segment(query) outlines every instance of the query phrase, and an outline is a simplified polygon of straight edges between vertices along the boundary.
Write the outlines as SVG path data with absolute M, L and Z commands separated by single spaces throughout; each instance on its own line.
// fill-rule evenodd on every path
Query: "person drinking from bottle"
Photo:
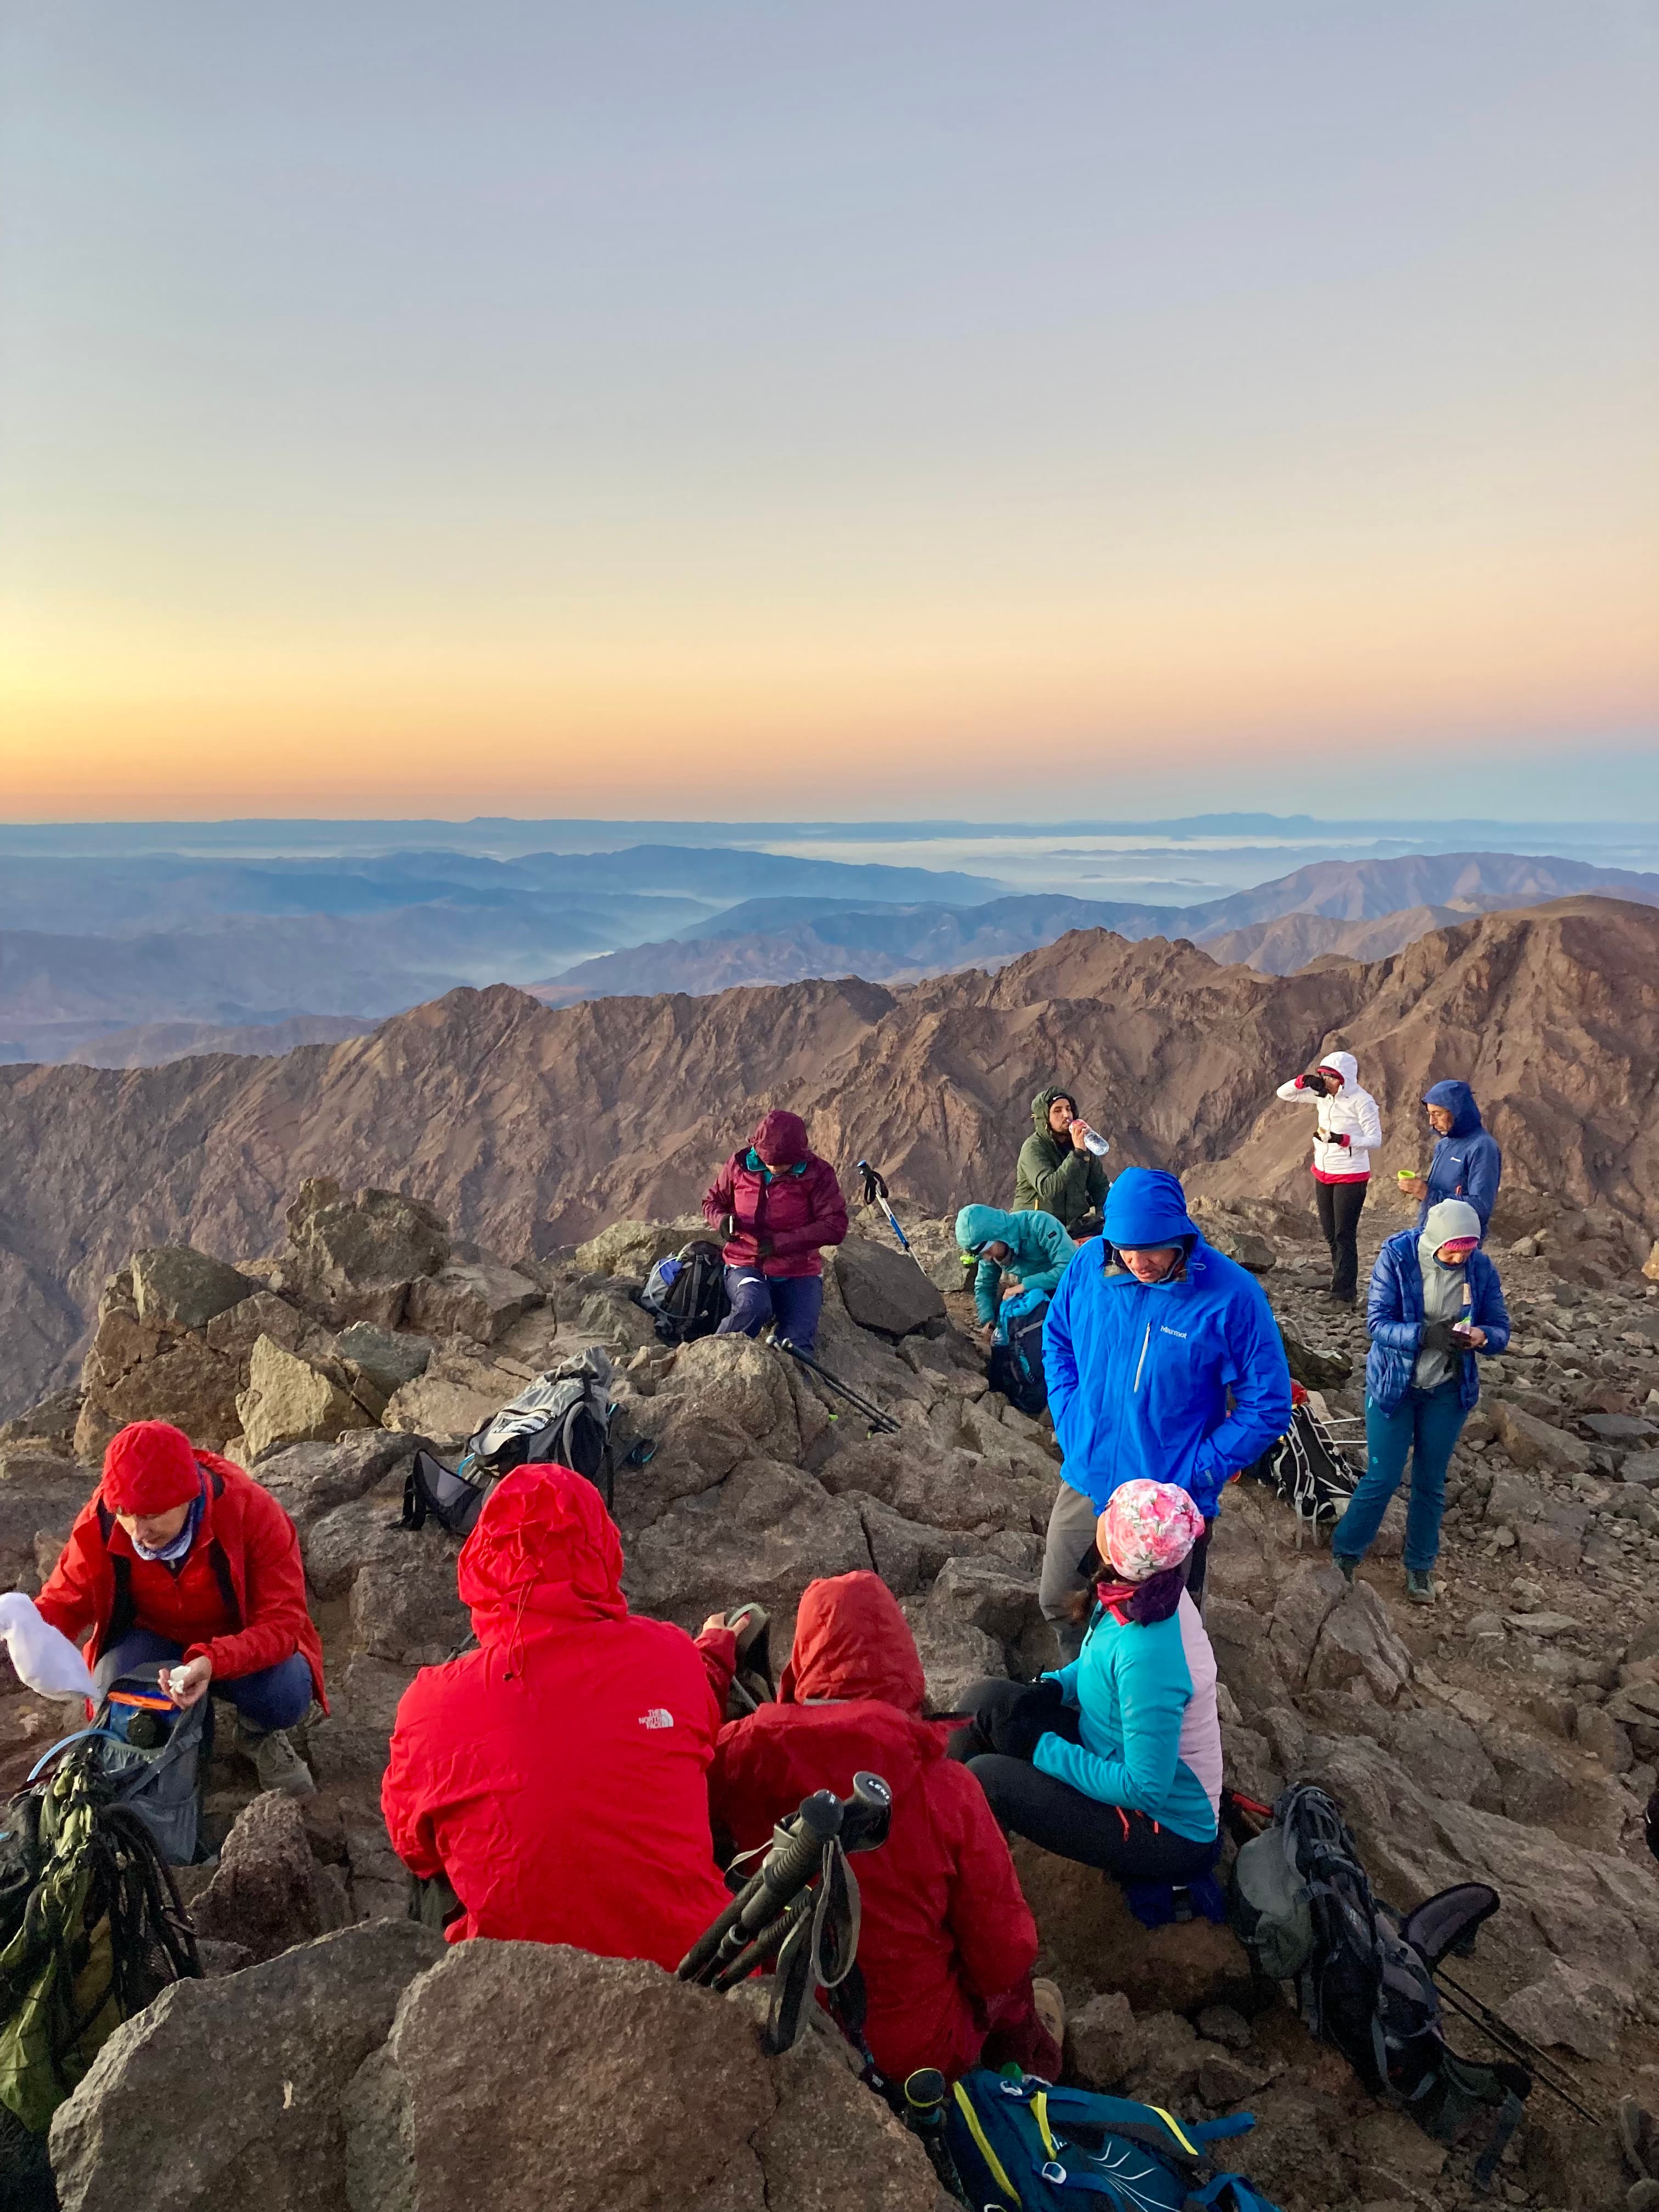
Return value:
M 398 1705 L 380 1797 L 387 1832 L 400 1859 L 424 1883 L 447 1880 L 462 1909 L 446 1928 L 451 1942 L 477 1936 L 568 1944 L 600 1955 L 650 1960 L 671 1972 L 730 1899 L 714 1863 L 706 1783 L 725 1698 L 692 1639 L 672 1624 L 632 1615 L 621 1589 L 622 1542 L 596 1486 L 564 1466 L 532 1462 L 513 1471 L 493 1488 L 458 1560 L 459 1594 L 470 1610 L 477 1648 L 417 1674 Z
M 972 1721 L 951 1737 L 950 1753 L 977 1780 L 1001 1826 L 1059 1856 L 1103 1869 L 1123 1883 L 1187 1882 L 1208 1871 L 1216 1856 L 1223 1765 L 1213 1651 L 1187 1587 L 1189 1558 L 1204 1529 L 1203 1516 L 1186 1492 L 1175 1485 L 1136 1479 L 1117 1487 L 1098 1522 L 1096 1545 L 1103 1565 L 1079 1659 L 1029 1686 L 1002 1679 L 975 1684 L 960 1703 Z
M 1012 1212 L 1038 1211 L 1051 1215 L 1073 1237 L 1090 1233 L 1082 1224 L 1103 1207 L 1109 1182 L 1103 1162 L 1107 1144 L 1077 1112 L 1073 1097 L 1061 1088 L 1050 1087 L 1039 1091 L 1031 1104 L 1032 1135 L 1025 1139 L 1018 1156 Z
M 252 1760 L 262 1789 L 305 1796 L 315 1785 L 288 1735 L 318 1700 L 325 1711 L 321 1639 L 308 1612 L 295 1525 L 271 1493 L 234 1463 L 193 1443 L 176 1425 L 152 1419 L 127 1425 L 106 1446 L 100 1487 L 77 1516 L 59 1558 L 34 1604 L 41 1620 L 73 1640 L 91 1631 L 86 1655 L 100 1692 L 141 1664 L 169 1662 L 161 1686 L 184 1708 L 209 1694 L 229 1703 L 237 1715 L 234 1748 Z
M 1352 1054 L 1339 1051 L 1326 1054 L 1315 1067 L 1279 1087 L 1276 1097 L 1289 1102 L 1304 1101 L 1316 1107 L 1311 1170 L 1319 1220 L 1331 1257 L 1332 1274 L 1328 1294 L 1333 1302 L 1352 1307 L 1356 1298 L 1358 1275 L 1357 1229 L 1369 1186 L 1371 1154 L 1383 1141 L 1379 1111 L 1376 1099 L 1358 1084 L 1358 1063 Z
M 1031 1982 L 1038 1937 L 1005 1840 L 976 1782 L 945 1757 L 944 1730 L 922 1717 L 926 1683 L 913 1635 L 896 1598 L 873 1572 L 860 1571 L 808 1584 L 799 1611 L 791 1658 L 780 1678 L 777 1700 L 721 1729 L 710 1775 L 711 1815 L 738 1851 L 768 1844 L 775 1826 L 819 1789 L 845 1796 L 860 1769 L 878 1773 L 892 1790 L 892 1819 L 886 1843 L 856 1861 L 863 1911 L 857 1956 L 868 1994 L 866 2036 L 880 2071 L 898 2083 L 917 2068 L 937 2068 L 951 2079 L 975 2065 L 1010 2062 L 1057 2080 L 1064 2016 L 1054 1985 Z M 706 1623 L 699 1644 L 727 1678 L 736 1663 L 734 1632 L 718 1614 Z
M 823 1247 L 842 1243 L 849 1227 L 845 1201 L 832 1166 L 810 1151 L 805 1123 L 793 1113 L 775 1109 L 762 1118 L 749 1146 L 732 1155 L 702 1201 L 704 1218 L 722 1231 L 729 1310 L 716 1332 L 755 1337 L 770 1322 L 776 1334 L 810 1355 L 814 1348 L 823 1297 Z
M 1447 1468 L 1458 1437 L 1480 1394 L 1476 1357 L 1502 1353 L 1511 1333 L 1497 1269 L 1480 1249 L 1480 1218 L 1474 1206 L 1454 1199 L 1431 1206 L 1422 1231 L 1404 1231 L 1384 1242 L 1375 1264 L 1368 1292 L 1367 1322 L 1371 1341 L 1365 1370 L 1368 1468 L 1333 1534 L 1333 1559 L 1351 1582 L 1411 1461 L 1411 1480 L 1404 1549 L 1407 1596 L 1414 1603 L 1432 1604 L 1437 1595 L 1431 1574 L 1438 1555 Z

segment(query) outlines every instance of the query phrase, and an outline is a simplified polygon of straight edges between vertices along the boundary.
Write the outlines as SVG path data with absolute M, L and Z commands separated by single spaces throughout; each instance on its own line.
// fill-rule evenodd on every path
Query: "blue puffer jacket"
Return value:
M 1012 1212 L 982 1206 L 962 1207 L 956 1223 L 956 1237 L 962 1250 L 973 1252 L 994 1241 L 1007 1245 L 1011 1255 L 1005 1262 L 981 1257 L 974 1280 L 976 1313 L 982 1324 L 996 1322 L 1001 1310 L 1001 1279 L 1005 1270 L 1019 1280 L 1027 1292 L 1051 1296 L 1078 1248 L 1054 1216 L 1039 1212 Z
M 1430 1207 L 1445 1199 L 1460 1199 L 1473 1206 L 1479 1216 L 1484 1239 L 1498 1190 L 1502 1169 L 1502 1152 L 1496 1139 L 1486 1130 L 1471 1089 L 1459 1079 L 1436 1083 L 1425 1095 L 1424 1103 L 1448 1109 L 1455 1116 L 1450 1133 L 1437 1139 L 1426 1179 L 1428 1194 L 1422 1202 L 1418 1224 L 1419 1232 L 1425 1224 Z
M 1383 1412 L 1392 1412 L 1404 1399 L 1412 1384 L 1425 1315 L 1418 1231 L 1408 1230 L 1389 1237 L 1379 1249 L 1367 1291 L 1367 1326 L 1371 1340 L 1365 1370 L 1366 1395 Z M 1497 1269 L 1482 1251 L 1473 1252 L 1466 1267 L 1472 1299 L 1469 1318 L 1486 1333 L 1486 1357 L 1502 1353 L 1510 1340 L 1510 1327 Z M 1463 1353 L 1459 1376 L 1461 1401 L 1465 1411 L 1473 1410 L 1480 1395 L 1476 1352 Z
M 1290 1379 L 1283 1340 L 1266 1297 L 1253 1276 L 1208 1245 L 1188 1216 L 1179 1181 L 1164 1171 L 1130 1168 L 1112 1183 L 1105 1212 L 1105 1238 L 1087 1241 L 1061 1279 L 1045 1323 L 1043 1352 L 1050 1408 L 1064 1457 L 1063 1479 L 1103 1509 L 1119 1484 L 1137 1478 L 1172 1483 L 1185 1489 L 1206 1518 L 1215 1516 L 1224 1484 L 1287 1431 L 1291 1419 Z M 1182 1280 L 1145 1286 L 1127 1273 L 1108 1273 L 1106 1246 L 1181 1244 L 1188 1252 Z

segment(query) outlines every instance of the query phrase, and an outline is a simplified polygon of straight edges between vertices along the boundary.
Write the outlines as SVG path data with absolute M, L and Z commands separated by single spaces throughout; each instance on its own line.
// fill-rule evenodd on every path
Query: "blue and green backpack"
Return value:
M 1115 2212 L 1275 2212 L 1241 2175 L 1214 2170 L 1207 2146 L 1253 2128 L 1253 2116 L 1239 2113 L 1189 2124 L 1164 2110 L 1132 2100 L 1052 2086 L 1038 2077 L 977 2069 L 957 2081 L 946 2106 L 946 2140 L 963 2185 L 963 2201 L 977 2212 L 1078 2212 L 1089 2199 Z

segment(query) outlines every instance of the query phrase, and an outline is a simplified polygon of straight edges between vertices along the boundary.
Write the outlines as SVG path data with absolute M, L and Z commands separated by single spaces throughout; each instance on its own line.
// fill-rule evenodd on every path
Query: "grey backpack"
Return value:
M 450 1470 L 424 1449 L 416 1453 L 406 1480 L 402 1526 L 418 1529 L 428 1517 L 459 1536 L 469 1534 L 490 1492 L 501 1478 L 523 1464 L 552 1462 L 568 1467 L 595 1484 L 610 1510 L 614 1498 L 614 1468 L 610 1443 L 611 1360 L 603 1347 L 593 1345 L 538 1376 L 470 1437 L 457 1468 Z

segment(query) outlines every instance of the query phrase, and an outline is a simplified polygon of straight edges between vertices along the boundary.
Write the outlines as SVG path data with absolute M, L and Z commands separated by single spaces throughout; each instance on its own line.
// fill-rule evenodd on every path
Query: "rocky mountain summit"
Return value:
M 897 991 L 848 979 L 684 997 L 606 1000 L 555 1012 L 508 987 L 459 991 L 388 1023 L 372 1036 L 266 1059 L 203 1058 L 149 1069 L 0 1068 L 0 1411 L 13 1411 L 79 1367 L 105 1282 L 136 1246 L 187 1243 L 227 1260 L 268 1249 L 291 1193 L 307 1176 L 397 1188 L 434 1204 L 463 1238 L 526 1267 L 622 1218 L 669 1219 L 697 1203 L 716 1162 L 775 1104 L 804 1115 L 814 1147 L 850 1175 L 860 1157 L 878 1162 L 910 1209 L 940 1215 L 968 1196 L 1005 1199 L 1036 1083 L 1063 1079 L 1114 1143 L 1113 1164 L 1166 1165 L 1217 1197 L 1304 1196 L 1308 1116 L 1273 1101 L 1276 1084 L 1339 1043 L 1354 1050 L 1384 1113 L 1383 1171 L 1421 1164 L 1426 1141 L 1419 1101 L 1429 1082 L 1452 1073 L 1470 1080 L 1506 1153 L 1499 1236 L 1545 1230 L 1558 1267 L 1586 1281 L 1629 1279 L 1659 1231 L 1659 909 L 1575 898 L 1438 931 L 1380 963 L 1335 962 L 1286 979 L 1216 963 L 1192 944 L 1076 932 L 990 975 L 973 969 Z
M 813 1577 L 873 1566 L 902 1600 L 941 1711 L 975 1676 L 1033 1674 L 1053 1658 L 1036 1581 L 1057 1463 L 1051 1436 L 988 1389 L 947 1221 L 916 1224 L 917 1267 L 867 1215 L 829 1263 L 820 1358 L 899 1423 L 896 1436 L 871 1436 L 845 1403 L 768 1345 L 727 1339 L 664 1348 L 632 1295 L 651 1263 L 700 1224 L 620 1219 L 576 1248 L 504 1261 L 455 1237 L 433 1206 L 319 1177 L 299 1188 L 276 1252 L 229 1262 L 177 1243 L 134 1252 L 106 1285 L 82 1380 L 0 1428 L 0 1553 L 17 1586 L 35 1589 L 93 1483 L 103 1438 L 136 1414 L 172 1418 L 252 1468 L 295 1517 L 326 1649 L 332 1712 L 304 1732 L 316 1798 L 251 1797 L 251 1774 L 228 1755 L 214 1762 L 206 1812 L 217 1863 L 186 1871 L 211 1979 L 172 1990 L 115 2035 L 53 2126 L 61 2201 L 77 2212 L 216 2212 L 239 2198 L 294 2212 L 592 2204 L 939 2212 L 932 2170 L 817 2031 L 784 2061 L 762 2059 L 748 2003 L 678 1987 L 652 1968 L 484 1942 L 451 1954 L 404 1917 L 406 1887 L 378 1814 L 378 1788 L 396 1702 L 414 1673 L 464 1640 L 453 1539 L 398 1526 L 404 1471 L 420 1443 L 446 1452 L 535 1372 L 594 1344 L 614 1362 L 617 1439 L 655 1448 L 616 1478 L 631 1603 L 694 1630 L 710 1609 L 755 1597 L 771 1610 L 781 1657 L 801 1591 Z M 1229 1490 L 1213 1548 L 1206 1617 L 1219 1661 L 1229 1781 L 1261 1800 L 1306 1776 L 1340 1797 L 1382 1895 L 1401 1908 L 1456 1879 L 1491 1880 L 1504 1900 L 1459 1979 L 1579 2076 L 1583 2103 L 1605 2112 L 1626 2088 L 1659 2102 L 1659 1887 L 1639 1824 L 1659 1764 L 1659 1285 L 1568 1280 L 1547 1234 L 1498 1254 L 1517 1328 L 1454 1459 L 1439 1607 L 1403 1605 L 1397 1510 L 1351 1590 L 1270 1489 L 1245 1480 Z M 1469 2165 L 1376 2102 L 1248 1968 L 1231 1935 L 1202 1921 L 1147 1933 L 1103 1876 L 1018 1844 L 1018 1864 L 1071 2013 L 1068 2074 L 1196 2117 L 1243 2107 L 1258 2116 L 1245 2164 L 1285 2212 L 1469 2203 Z M 1258 1273 L 1285 1326 L 1293 1367 L 1339 1424 L 1358 1412 L 1363 1333 L 1316 1296 L 1325 1269 L 1310 1214 L 1274 1198 L 1198 1200 L 1206 1234 Z M 1500 2172 L 1503 2202 L 1546 2211 L 1623 2201 L 1612 2137 L 1539 2091 Z M 64 1726 L 62 1709 L 9 1685 L 0 1700 L 0 1753 L 11 1787 Z M 1368 1209 L 1368 1249 L 1394 1222 Z

